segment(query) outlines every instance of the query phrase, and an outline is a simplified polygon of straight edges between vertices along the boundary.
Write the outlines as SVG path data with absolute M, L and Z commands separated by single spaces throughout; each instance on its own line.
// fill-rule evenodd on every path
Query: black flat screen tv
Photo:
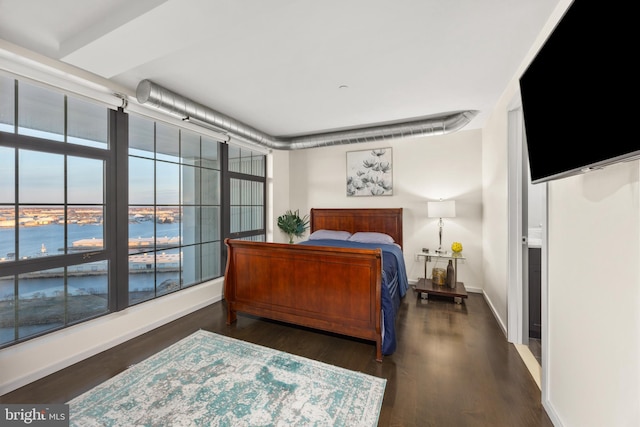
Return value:
M 574 0 L 519 80 L 530 172 L 532 183 L 544 182 L 600 168 L 616 162 L 638 158 L 640 154 L 640 139 L 628 125 L 634 122 L 635 113 L 628 106 L 637 87 L 636 66 L 630 63 L 636 49 L 632 45 L 627 22 L 633 14 L 611 4 L 586 0 Z

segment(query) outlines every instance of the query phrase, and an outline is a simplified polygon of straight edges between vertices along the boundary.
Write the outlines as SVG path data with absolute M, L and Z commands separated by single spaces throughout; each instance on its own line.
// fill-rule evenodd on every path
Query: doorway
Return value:
M 508 250 L 509 254 L 508 267 L 508 340 L 516 346 L 528 366 L 532 363 L 538 366 L 529 366 L 533 376 L 541 387 L 544 382 L 543 367 L 545 363 L 545 333 L 544 329 L 546 314 L 546 235 L 547 226 L 546 184 L 531 184 L 529 171 L 521 103 L 518 97 L 510 106 L 508 116 L 508 160 L 509 164 L 508 179 L 509 186 L 508 193 L 509 220 L 508 231 Z
M 523 238 L 523 251 L 526 251 L 527 267 L 526 272 L 523 276 L 523 289 L 527 289 L 528 347 L 540 365 L 542 364 L 542 249 L 543 219 L 546 214 L 546 197 L 545 184 L 532 184 L 528 164 L 527 150 L 523 150 L 524 169 L 523 178 L 527 184 L 526 192 L 527 208 L 523 214 L 526 218 L 525 238 Z

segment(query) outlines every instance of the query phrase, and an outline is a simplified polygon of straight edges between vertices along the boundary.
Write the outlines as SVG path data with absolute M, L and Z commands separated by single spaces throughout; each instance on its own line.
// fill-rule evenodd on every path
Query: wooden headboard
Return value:
M 313 232 L 321 229 L 347 231 L 351 233 L 360 232 L 378 232 L 385 233 L 391 236 L 397 244 L 403 247 L 403 212 L 402 208 L 374 208 L 364 209 L 330 208 L 326 209 L 320 208 L 312 208 L 310 216 L 310 231 Z

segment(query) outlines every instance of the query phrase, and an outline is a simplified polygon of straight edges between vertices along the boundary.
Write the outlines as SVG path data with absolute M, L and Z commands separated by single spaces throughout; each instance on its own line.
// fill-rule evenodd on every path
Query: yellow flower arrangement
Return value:
M 455 253 L 459 253 L 462 251 L 463 247 L 461 243 L 459 242 L 453 242 L 451 246 L 452 251 Z

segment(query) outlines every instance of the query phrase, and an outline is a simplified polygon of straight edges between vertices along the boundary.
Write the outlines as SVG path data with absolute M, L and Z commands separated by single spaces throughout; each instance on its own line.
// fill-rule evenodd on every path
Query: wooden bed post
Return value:
M 229 238 L 225 238 L 225 244 L 227 247 L 227 260 L 225 273 L 224 290 L 224 294 L 223 296 L 227 305 L 227 319 L 226 324 L 229 325 L 237 321 L 237 314 L 235 308 L 235 303 L 233 298 L 235 286 L 235 280 L 234 269 L 232 268 L 233 256 L 229 242 Z

